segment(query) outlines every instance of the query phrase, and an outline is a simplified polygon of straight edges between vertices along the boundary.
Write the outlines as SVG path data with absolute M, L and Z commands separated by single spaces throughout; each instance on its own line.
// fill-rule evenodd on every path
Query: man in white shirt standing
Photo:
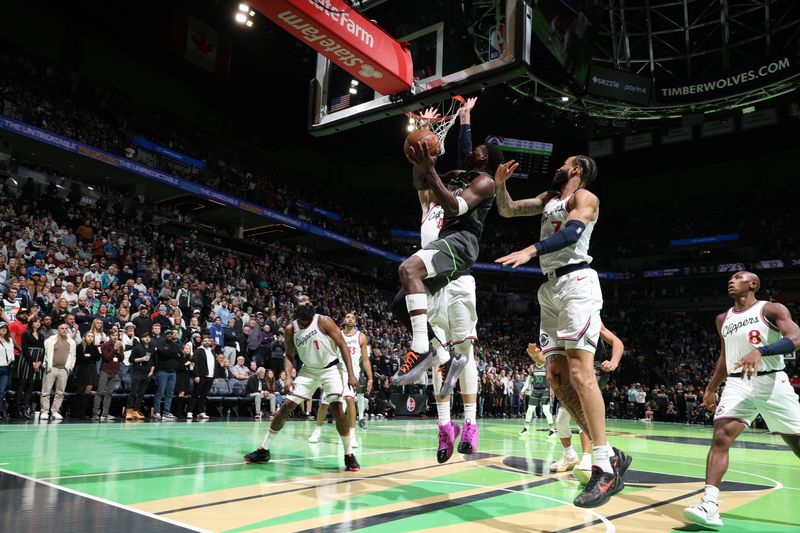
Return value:
M 63 399 L 68 377 L 74 367 L 76 359 L 76 343 L 68 334 L 68 327 L 66 323 L 61 323 L 57 329 L 57 334 L 46 339 L 44 343 L 45 355 L 44 365 L 45 373 L 43 379 L 41 399 L 41 419 L 48 420 L 52 409 L 52 418 L 58 420 L 63 418 L 59 412 Z M 50 393 L 55 385 L 55 396 L 51 407 L 50 398 Z

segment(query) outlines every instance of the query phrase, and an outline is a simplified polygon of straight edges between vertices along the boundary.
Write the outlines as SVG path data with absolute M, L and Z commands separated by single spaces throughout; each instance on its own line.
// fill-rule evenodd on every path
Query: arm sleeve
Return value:
M 463 161 L 472 150 L 471 125 L 469 124 L 460 125 L 459 137 L 458 162 L 459 165 Z
M 787 354 L 794 352 L 795 348 L 794 344 L 791 339 L 784 337 L 779 340 L 771 344 L 757 348 L 758 351 L 764 356 Z
M 584 224 L 577 220 L 569 220 L 561 230 L 534 244 L 539 256 L 555 252 L 574 244 L 578 241 L 585 228 Z

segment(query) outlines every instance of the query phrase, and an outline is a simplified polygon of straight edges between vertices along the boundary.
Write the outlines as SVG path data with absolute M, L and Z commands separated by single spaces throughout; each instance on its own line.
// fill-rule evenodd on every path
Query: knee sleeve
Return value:
M 571 383 L 558 386 L 554 391 L 560 402 L 562 408 L 565 408 L 583 431 L 591 438 L 591 436 L 583 409 L 577 392 Z
M 557 415 L 555 424 L 559 438 L 571 438 L 571 430 L 569 424 L 571 417 L 567 410 L 562 408 L 559 411 Z

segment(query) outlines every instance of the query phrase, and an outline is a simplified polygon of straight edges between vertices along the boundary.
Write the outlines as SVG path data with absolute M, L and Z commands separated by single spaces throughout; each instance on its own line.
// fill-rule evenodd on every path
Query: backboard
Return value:
M 512 79 L 528 71 L 532 17 L 530 8 L 520 0 L 474 0 L 468 3 L 457 0 L 364 0 L 353 3 L 362 15 L 371 20 L 400 42 L 407 42 L 413 60 L 414 82 L 410 91 L 392 95 L 383 95 L 365 86 L 322 55 L 317 56 L 316 75 L 311 84 L 309 130 L 315 136 L 327 135 L 431 105 L 456 95 L 466 94 Z

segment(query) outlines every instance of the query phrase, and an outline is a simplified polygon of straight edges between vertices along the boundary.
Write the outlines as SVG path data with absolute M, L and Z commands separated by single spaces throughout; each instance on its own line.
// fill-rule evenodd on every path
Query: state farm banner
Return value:
M 656 97 L 659 102 L 664 103 L 697 101 L 714 99 L 755 89 L 765 85 L 790 78 L 800 74 L 796 52 L 788 52 L 751 66 L 731 69 L 711 78 L 687 81 L 680 84 L 664 84 L 657 82 Z
M 411 89 L 413 77 L 413 70 L 410 52 L 397 41 L 342 0 L 253 0 L 250 5 L 301 41 L 329 59 L 336 65 L 364 84 L 384 95 L 394 94 Z

